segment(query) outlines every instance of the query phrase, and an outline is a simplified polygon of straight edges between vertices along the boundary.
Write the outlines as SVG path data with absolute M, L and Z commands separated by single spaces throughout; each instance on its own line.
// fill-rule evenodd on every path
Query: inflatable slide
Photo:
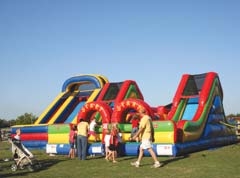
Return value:
M 234 128 L 230 127 L 222 123 L 227 123 L 222 102 L 223 100 L 223 93 L 220 81 L 217 73 L 211 72 L 202 74 L 192 75 L 187 74 L 183 75 L 172 102 L 165 110 L 168 113 L 158 113 L 159 106 L 155 111 L 148 104 L 141 100 L 131 99 L 124 100 L 118 104 L 112 114 L 112 120 L 116 121 L 121 124 L 122 122 L 126 129 L 124 130 L 126 134 L 130 132 L 130 126 L 124 121 L 128 112 L 133 110 L 138 112 L 139 108 L 143 107 L 147 109 L 149 114 L 153 119 L 153 123 L 155 131 L 155 138 L 154 149 L 158 155 L 165 155 L 176 156 L 200 150 L 236 143 L 237 139 Z M 125 138 L 125 146 L 124 150 L 126 155 L 137 155 L 139 143 L 129 142 Z M 167 114 L 166 117 L 159 117 L 163 114 Z
M 43 112 L 38 118 L 34 124 L 30 125 L 18 125 L 12 126 L 11 132 L 13 137 L 15 133 L 17 128 L 20 128 L 22 132 L 22 140 L 24 144 L 27 148 L 40 149 L 45 149 L 47 145 L 52 144 L 60 144 L 64 143 L 68 144 L 68 139 L 70 128 L 70 124 L 77 124 L 77 115 L 79 111 L 87 102 L 94 101 L 97 97 L 103 86 L 108 83 L 108 79 L 101 75 L 80 75 L 69 78 L 65 81 L 62 87 L 62 91 L 53 101 Z
M 50 124 L 65 123 L 69 123 L 76 122 L 76 116 L 78 112 L 85 103 L 85 102 L 89 102 L 94 100 L 98 94 L 101 88 L 108 82 L 106 78 L 102 76 L 98 75 L 82 75 L 78 76 L 72 77 L 65 81 L 62 87 L 62 91 L 61 92 L 53 101 L 39 117 L 35 123 L 36 124 Z

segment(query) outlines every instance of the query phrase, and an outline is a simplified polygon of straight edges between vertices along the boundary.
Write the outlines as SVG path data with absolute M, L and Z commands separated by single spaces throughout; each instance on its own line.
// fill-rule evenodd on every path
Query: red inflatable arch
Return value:
M 77 123 L 79 123 L 80 118 L 82 118 L 87 121 L 89 122 L 93 113 L 98 112 L 99 112 L 102 117 L 102 124 L 105 124 L 110 123 L 111 119 L 112 110 L 110 106 L 104 102 L 100 101 L 95 101 L 87 103 L 81 108 L 81 109 L 78 114 Z
M 132 98 L 124 100 L 116 105 L 114 110 L 112 114 L 111 121 L 111 122 L 116 123 L 123 123 L 127 121 L 125 121 L 127 113 L 130 111 L 134 109 L 137 113 L 141 108 L 145 108 L 147 112 L 147 114 L 151 116 L 152 118 L 154 115 L 154 114 L 151 108 L 147 103 L 142 100 L 138 99 L 133 99 Z
M 95 112 L 99 112 L 102 118 L 102 143 L 104 143 L 104 139 L 106 131 L 107 128 L 108 130 L 108 124 L 109 124 L 111 120 L 112 110 L 110 106 L 104 102 L 102 101 L 92 101 L 94 102 L 90 102 L 84 105 L 78 114 L 77 123 L 79 123 L 80 118 L 82 118 L 89 122 L 92 116 Z

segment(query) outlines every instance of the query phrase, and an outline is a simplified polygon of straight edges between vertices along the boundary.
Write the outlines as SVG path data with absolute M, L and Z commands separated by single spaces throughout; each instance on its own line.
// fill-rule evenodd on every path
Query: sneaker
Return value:
M 137 167 L 141 166 L 138 164 L 140 163 L 135 162 L 131 162 L 131 165 Z
M 157 168 L 162 167 L 163 164 L 159 163 L 153 163 L 155 164 L 151 167 L 153 168 Z

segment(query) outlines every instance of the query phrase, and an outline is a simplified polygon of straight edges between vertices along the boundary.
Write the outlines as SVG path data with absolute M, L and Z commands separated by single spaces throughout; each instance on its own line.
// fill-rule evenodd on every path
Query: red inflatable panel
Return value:
M 20 137 L 21 137 L 21 141 L 36 140 L 47 141 L 48 139 L 48 133 L 22 133 Z M 12 136 L 12 139 L 15 135 L 14 133 Z

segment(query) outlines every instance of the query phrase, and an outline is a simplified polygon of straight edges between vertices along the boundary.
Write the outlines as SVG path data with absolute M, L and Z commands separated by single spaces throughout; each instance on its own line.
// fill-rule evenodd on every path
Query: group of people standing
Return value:
M 147 150 L 150 154 L 154 162 L 152 167 L 155 168 L 161 167 L 163 165 L 158 160 L 156 154 L 152 148 L 152 144 L 154 141 L 154 130 L 151 117 L 146 112 L 145 108 L 141 108 L 138 113 L 131 116 L 132 129 L 131 136 L 129 139 L 131 141 L 135 141 L 140 142 L 139 152 L 138 159 L 134 162 L 131 163 L 132 166 L 139 167 L 144 154 L 144 150 Z M 86 160 L 87 154 L 88 137 L 90 133 L 97 137 L 92 125 L 92 130 L 89 132 L 90 127 L 88 122 L 83 119 L 80 119 L 78 125 L 70 133 L 70 138 L 72 133 L 74 136 L 72 142 L 70 142 L 71 148 L 69 155 L 74 155 L 71 157 L 75 157 L 75 151 L 71 151 L 72 149 L 77 151 L 77 155 L 80 160 Z M 114 163 L 117 163 L 116 158 L 118 154 L 118 147 L 121 141 L 121 134 L 117 125 L 118 124 L 111 124 L 111 127 L 106 129 L 104 138 L 105 148 L 105 159 Z M 93 122 L 97 123 L 95 120 Z M 75 148 L 73 143 L 75 143 Z
M 116 158 L 117 156 L 121 154 L 120 149 L 121 151 L 121 144 L 122 140 L 120 131 L 117 125 L 118 124 L 111 124 L 111 126 L 105 130 L 104 142 L 105 144 L 105 159 L 108 161 L 112 161 L 113 163 L 117 163 Z
M 78 158 L 81 160 L 86 160 L 87 156 L 87 149 L 88 141 L 88 137 L 90 133 L 89 128 L 89 123 L 83 119 L 80 119 L 78 125 L 73 125 L 71 128 L 69 136 L 70 149 L 69 153 L 69 157 L 71 158 L 75 158 L 77 152 L 77 154 Z M 92 132 L 91 134 L 93 134 Z
M 91 120 L 90 124 L 86 121 L 84 119 L 80 119 L 78 125 L 72 125 L 69 136 L 70 149 L 69 154 L 69 158 L 75 158 L 77 152 L 77 157 L 81 160 L 86 160 L 87 156 L 88 137 L 92 135 L 93 136 L 94 136 L 95 141 L 99 141 L 99 139 L 95 131 L 95 127 L 98 125 L 95 118 Z M 104 131 L 105 135 L 104 139 L 106 160 L 112 160 L 114 164 L 115 163 L 117 162 L 116 159 L 117 155 L 119 154 L 118 149 L 119 151 L 119 145 L 121 141 L 121 134 L 119 131 L 119 129 L 116 124 L 112 124 Z

